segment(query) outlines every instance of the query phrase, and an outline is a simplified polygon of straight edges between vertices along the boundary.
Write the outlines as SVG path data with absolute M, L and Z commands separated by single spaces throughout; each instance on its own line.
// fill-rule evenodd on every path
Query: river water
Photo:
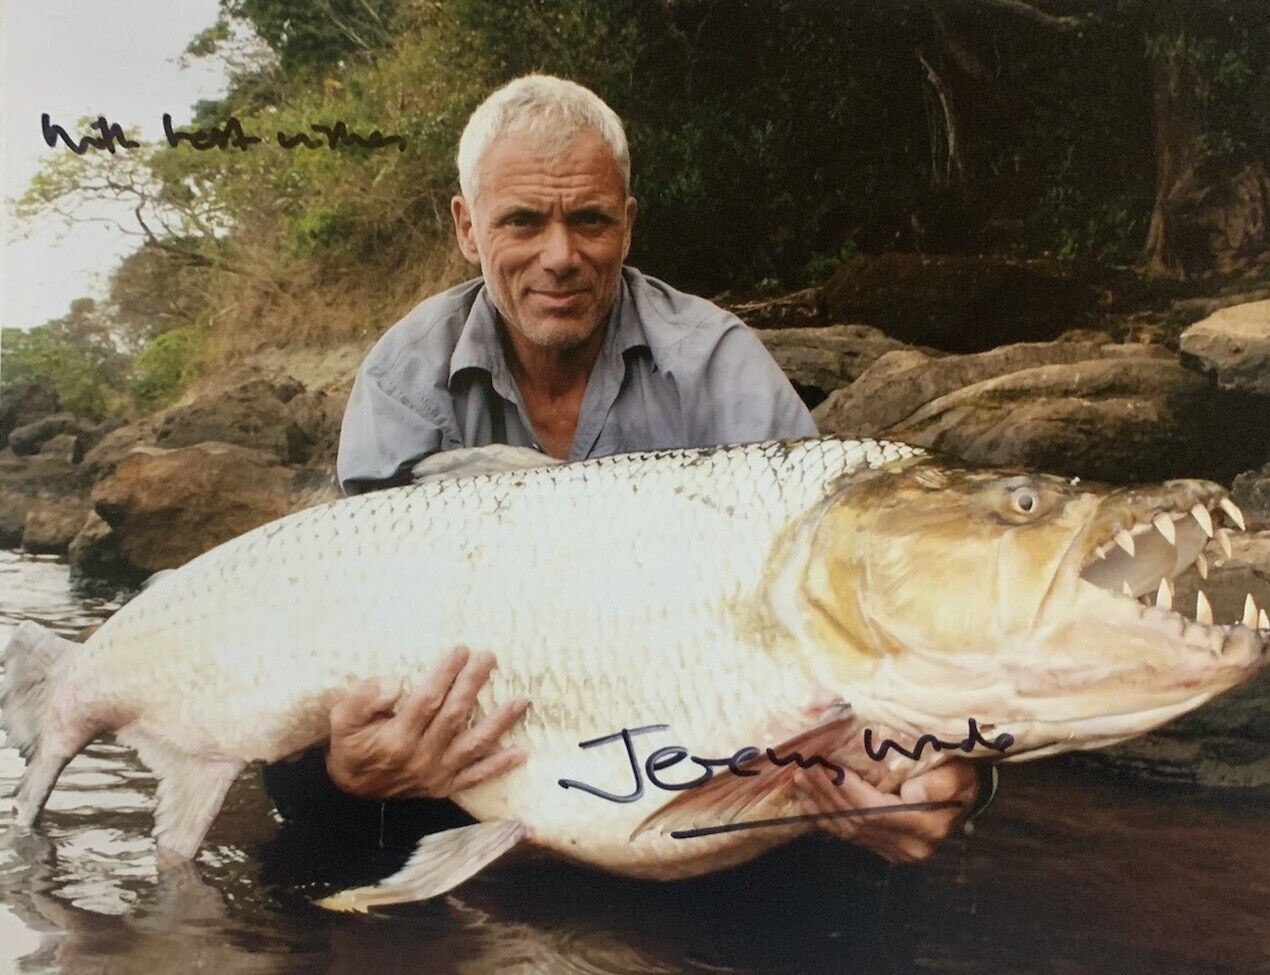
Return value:
M 300 834 L 277 819 L 253 772 L 239 778 L 191 871 L 158 878 L 149 834 L 154 780 L 127 749 L 101 741 L 76 758 L 61 777 L 38 833 L 14 835 L 11 802 L 0 799 L 0 972 L 154 975 L 192 971 L 228 973 L 591 973 L 762 972 L 785 973 L 1233 973 L 1270 972 L 1270 802 L 1231 793 L 1131 784 L 1055 761 L 1005 768 L 1000 795 L 971 837 L 956 837 L 927 864 L 891 868 L 839 841 L 807 839 L 726 873 L 675 884 L 636 883 L 546 861 L 503 868 L 478 877 L 443 899 L 368 916 L 333 915 L 311 906 L 311 898 L 390 870 L 405 852 L 380 849 L 375 835 L 352 841 Z M 0 551 L 0 646 L 17 623 L 31 617 L 67 635 L 110 614 L 113 604 L 72 595 L 65 565 Z M 23 766 L 16 750 L 0 747 L 0 796 L 12 793 Z

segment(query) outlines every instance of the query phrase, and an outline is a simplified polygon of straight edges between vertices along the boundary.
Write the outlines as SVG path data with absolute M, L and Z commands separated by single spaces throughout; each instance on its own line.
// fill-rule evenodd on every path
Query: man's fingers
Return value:
M 483 757 L 495 748 L 498 741 L 524 714 L 530 703 L 527 698 L 514 698 L 502 704 L 474 727 L 456 738 L 446 754 L 446 761 L 455 767 L 465 766 Z
M 468 767 L 455 777 L 447 794 L 452 794 L 510 770 L 525 760 L 525 752 L 519 748 L 507 748 L 497 752 Z
M 978 780 L 973 765 L 964 761 L 951 761 L 904 782 L 900 789 L 900 796 L 905 803 L 954 800 L 967 807 L 973 802 Z
M 487 679 L 494 666 L 494 656 L 487 651 L 471 656 L 455 678 L 439 710 L 423 734 L 422 745 L 431 754 L 442 755 L 447 751 L 453 740 L 464 728 L 474 705 L 477 694 Z
M 375 680 L 370 679 L 360 682 L 348 691 L 332 708 L 329 716 L 333 733 L 365 726 L 381 715 L 388 714 L 399 695 L 397 691 L 390 689 L 381 689 Z
M 464 645 L 453 648 L 427 676 L 423 683 L 404 701 L 398 711 L 397 718 L 404 732 L 418 736 L 425 732 L 450 691 L 456 679 L 470 659 L 470 651 Z

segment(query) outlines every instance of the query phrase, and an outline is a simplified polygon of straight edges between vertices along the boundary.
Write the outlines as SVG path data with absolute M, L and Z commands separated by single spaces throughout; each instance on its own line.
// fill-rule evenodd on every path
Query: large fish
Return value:
M 1195 569 L 1205 543 L 1243 519 L 1220 485 L 1194 480 L 1118 490 L 1045 475 L 952 467 L 902 443 L 825 439 L 662 451 L 464 476 L 461 465 L 491 452 L 443 456 L 426 482 L 314 506 L 244 534 L 156 581 L 78 646 L 26 622 L 4 655 L 3 725 L 29 762 L 17 795 L 17 824 L 32 825 L 66 762 L 92 739 L 109 731 L 134 748 L 159 779 L 155 833 L 162 860 L 192 858 L 233 780 L 249 762 L 274 762 L 326 738 L 330 706 L 356 681 L 367 678 L 411 691 L 456 643 L 496 651 L 499 666 L 478 698 L 477 718 L 515 695 L 533 703 L 508 738 L 528 753 L 523 766 L 454 797 L 480 824 L 424 838 L 407 867 L 380 886 L 335 896 L 329 904 L 352 908 L 431 896 L 450 888 L 521 843 L 624 874 L 658 878 L 682 877 L 734 864 L 810 828 L 797 814 L 796 777 L 852 769 L 886 790 L 956 754 L 1012 760 L 1117 742 L 1157 726 L 1247 678 L 1266 660 L 1270 625 L 1249 597 L 1242 623 L 1215 624 L 1204 600 L 1185 614 L 1171 605 L 1171 578 Z

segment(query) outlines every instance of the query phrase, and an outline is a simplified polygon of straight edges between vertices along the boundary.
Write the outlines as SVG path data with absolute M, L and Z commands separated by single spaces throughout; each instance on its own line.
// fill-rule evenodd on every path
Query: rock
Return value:
M 64 433 L 52 437 L 45 441 L 39 450 L 40 454 L 61 458 L 71 464 L 79 464 L 83 454 L 83 442 L 81 436 L 76 433 Z
M 86 452 L 81 462 L 85 475 L 94 482 L 113 472 L 119 461 L 136 446 L 153 444 L 156 433 L 156 424 L 148 418 L 115 427 L 104 434 L 97 443 Z
M 1171 358 L 1169 351 L 1155 346 L 1128 346 L 1075 342 L 1017 343 L 974 355 L 931 357 L 914 350 L 892 351 L 880 357 L 851 386 L 833 393 L 813 414 L 821 431 L 851 437 L 873 437 L 905 420 L 931 401 L 982 381 L 1041 366 L 1067 364 L 1097 359 L 1134 357 Z
M 1262 300 L 1224 308 L 1185 330 L 1180 339 L 1183 361 L 1215 376 L 1219 386 L 1226 389 L 1270 397 L 1270 300 Z
M 58 411 L 60 406 L 57 394 L 51 383 L 41 378 L 14 383 L 9 383 L 0 388 L 0 447 L 5 446 L 11 433 L 17 428 Z
M 1159 480 L 1183 476 L 1218 476 L 1230 468 L 1229 443 L 1221 438 L 1208 383 L 1174 361 L 1154 358 L 1108 359 L 1027 368 L 972 385 L 932 401 L 908 418 L 886 429 L 883 436 L 924 446 L 975 465 L 1005 465 L 1119 483 Z
M 1270 528 L 1270 462 L 1259 469 L 1242 473 L 1234 479 L 1231 492 L 1233 498 L 1243 511 L 1249 530 L 1256 530 Z
M 1270 791 L 1270 668 L 1263 669 L 1256 678 L 1239 688 L 1220 695 L 1198 709 L 1145 736 L 1072 759 L 1083 764 L 1092 764 L 1150 780 L 1177 781 L 1196 785 L 1253 788 Z M 1239 620 L 1246 595 L 1251 592 L 1259 606 L 1270 606 L 1270 532 L 1234 535 L 1230 560 L 1211 541 L 1206 551 L 1211 567 L 1208 580 L 1202 584 L 1217 622 L 1233 622 Z M 1179 578 L 1173 605 L 1193 607 L 1197 580 L 1188 574 Z
M 908 348 L 902 342 L 889 338 L 877 329 L 860 325 L 834 325 L 829 327 L 769 329 L 755 333 L 810 406 L 816 406 L 835 390 L 852 382 L 866 369 L 885 353 Z
M 289 400 L 287 407 L 307 446 L 305 456 L 307 462 L 329 465 L 335 461 L 344 409 L 347 401 L 347 392 L 343 395 L 318 391 L 300 393 Z
M 37 453 L 45 442 L 58 435 L 71 434 L 79 438 L 89 437 L 97 430 L 96 426 L 70 413 L 58 413 L 15 428 L 9 436 L 9 445 L 15 454 L 23 456 Z
M 257 379 L 232 388 L 197 399 L 190 403 L 169 409 L 160 421 L 155 442 L 160 447 L 175 448 L 211 441 L 266 451 L 283 462 L 304 463 L 312 446 L 306 438 L 278 393 L 279 388 L 292 399 L 297 394 L 293 384 Z
M 888 335 L 906 342 L 954 352 L 975 352 L 990 349 L 1003 343 L 1052 339 L 1072 327 L 1072 320 L 1094 309 L 1098 293 L 1088 285 L 1025 265 L 1000 259 L 958 255 L 888 253 L 879 255 L 857 254 L 845 262 L 826 284 L 821 297 L 830 320 L 864 322 L 882 328 Z
M 117 537 L 106 522 L 95 511 L 90 509 L 74 538 L 68 546 L 68 560 L 70 564 L 72 580 L 80 584 L 86 580 L 95 583 L 103 580 L 128 586 L 138 586 L 147 575 L 129 563 L 119 549 Z
M 93 508 L 111 528 L 119 552 L 128 565 L 144 573 L 180 566 L 203 552 L 288 512 L 291 473 L 269 454 L 229 444 L 206 442 L 184 448 L 137 447 L 120 461 L 113 473 L 95 485 L 92 492 Z
M 65 554 L 81 528 L 90 509 L 87 500 L 79 496 L 60 500 L 41 500 L 28 509 L 20 545 L 25 551 L 38 554 Z
M 43 454 L 27 457 L 18 457 L 7 448 L 0 452 L 0 547 L 15 547 L 20 545 L 25 531 L 28 514 L 41 505 L 55 505 L 74 498 L 86 499 L 89 483 L 82 470 L 64 458 Z

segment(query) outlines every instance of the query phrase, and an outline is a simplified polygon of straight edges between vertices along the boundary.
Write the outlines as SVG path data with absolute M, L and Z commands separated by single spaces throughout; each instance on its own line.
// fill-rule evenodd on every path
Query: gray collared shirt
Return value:
M 815 424 L 793 387 L 754 333 L 740 319 L 701 298 L 686 294 L 626 266 L 607 323 L 604 343 L 587 384 L 568 460 L 640 450 L 746 442 L 817 435 Z M 460 447 L 479 447 L 494 443 L 539 447 L 519 391 L 506 362 L 497 330 L 502 326 L 482 280 L 477 278 L 423 301 L 381 336 L 358 372 L 342 422 L 337 468 L 341 488 L 347 495 L 409 479 L 409 468 L 428 454 Z

